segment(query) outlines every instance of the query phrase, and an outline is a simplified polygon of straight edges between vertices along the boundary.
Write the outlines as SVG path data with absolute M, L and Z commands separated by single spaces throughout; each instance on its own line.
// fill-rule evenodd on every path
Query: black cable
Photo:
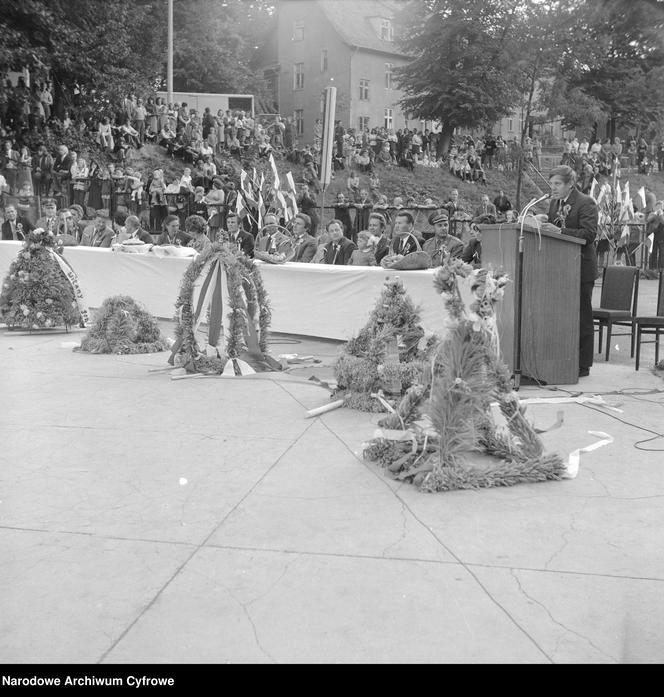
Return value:
M 648 452 L 664 452 L 664 448 L 658 449 L 648 449 L 639 447 L 640 444 L 654 440 L 658 438 L 664 438 L 664 434 L 652 430 L 629 422 L 619 417 L 602 410 L 601 408 L 597 408 L 587 403 L 583 403 L 582 406 L 593 410 L 610 417 L 624 424 L 652 434 L 653 434 L 653 437 L 634 442 L 633 446 L 636 449 Z

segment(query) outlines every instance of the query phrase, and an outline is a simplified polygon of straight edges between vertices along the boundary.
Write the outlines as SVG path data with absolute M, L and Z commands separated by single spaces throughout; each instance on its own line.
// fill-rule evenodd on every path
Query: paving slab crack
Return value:
M 386 480 L 382 477 L 361 458 L 357 456 L 343 439 L 328 424 L 321 420 L 325 428 L 340 441 L 356 460 L 375 476 L 377 480 L 391 492 L 419 525 L 431 535 L 440 547 L 444 550 L 458 563 L 480 588 L 486 596 L 535 647 L 545 657 L 548 662 L 553 663 L 553 659 L 536 640 L 512 615 L 487 588 L 470 566 L 466 563 L 449 547 L 443 541 L 424 521 L 420 519 L 401 497 L 398 490 L 392 488 Z
M 209 541 L 223 524 L 251 494 L 288 453 L 298 444 L 315 422 L 310 422 L 299 435 L 275 460 L 244 494 L 232 508 L 228 511 L 200 544 L 196 546 L 183 562 L 178 566 L 174 572 L 157 591 L 152 598 L 103 653 L 96 663 L 103 663 L 116 646 L 122 641 L 148 611 L 155 605 L 157 601 L 199 551 L 205 547 Z
M 570 628 L 555 618 L 547 606 L 526 592 L 521 583 L 521 582 L 514 569 L 510 569 L 510 573 L 516 582 L 519 592 L 531 602 L 541 607 L 548 616 L 552 622 L 566 631 L 574 635 L 587 642 L 593 649 L 613 662 L 618 662 L 617 658 L 609 654 L 599 647 L 588 637 Z M 555 647 L 561 642 L 559 640 Z
M 572 513 L 570 516 L 570 521 L 569 530 L 561 532 L 561 536 L 563 540 L 563 544 L 559 548 L 558 550 L 554 551 L 544 565 L 544 568 L 548 570 L 554 558 L 562 553 L 569 543 L 568 535 L 569 535 L 573 532 L 577 532 L 575 526 L 575 518 L 576 514 Z

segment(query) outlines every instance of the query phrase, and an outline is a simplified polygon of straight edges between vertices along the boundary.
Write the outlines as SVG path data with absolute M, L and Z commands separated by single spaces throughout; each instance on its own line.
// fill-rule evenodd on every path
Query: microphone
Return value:
M 551 198 L 552 194 L 553 193 L 549 192 L 536 199 L 532 199 L 524 208 L 519 214 L 518 218 L 521 219 L 525 218 L 526 213 L 533 207 L 539 203 L 547 199 Z

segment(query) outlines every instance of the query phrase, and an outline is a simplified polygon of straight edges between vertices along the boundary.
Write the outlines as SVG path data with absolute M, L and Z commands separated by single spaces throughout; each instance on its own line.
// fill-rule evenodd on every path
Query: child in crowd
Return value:
M 144 185 L 139 172 L 134 171 L 132 167 L 126 167 L 126 180 L 131 192 L 131 202 L 139 206 L 143 203 Z
M 353 251 L 348 265 L 365 266 L 377 266 L 376 262 L 375 253 L 379 238 L 374 236 L 367 230 L 361 230 L 357 236 L 357 249 Z
M 151 206 L 156 205 L 160 206 L 165 204 L 164 193 L 165 195 L 165 184 L 163 176 L 163 170 L 157 168 L 153 173 L 153 178 L 149 188 L 150 202 Z

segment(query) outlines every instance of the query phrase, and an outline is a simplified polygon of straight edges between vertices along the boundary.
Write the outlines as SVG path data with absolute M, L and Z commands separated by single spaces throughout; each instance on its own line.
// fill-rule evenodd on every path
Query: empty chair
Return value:
M 635 369 L 639 371 L 640 353 L 641 343 L 655 343 L 655 366 L 657 366 L 659 359 L 659 342 L 660 334 L 664 334 L 664 271 L 660 270 L 659 275 L 656 316 L 635 317 L 636 333 L 636 354 Z M 656 337 L 651 341 L 642 341 L 642 335 L 648 335 Z
M 603 330 L 605 326 L 607 331 L 606 346 L 606 360 L 608 362 L 611 344 L 612 330 L 614 325 L 630 326 L 631 346 L 630 356 L 634 357 L 635 339 L 635 320 L 637 311 L 639 274 L 639 268 L 628 266 L 609 266 L 604 269 L 600 303 L 600 307 L 593 310 L 593 321 L 599 328 L 599 341 L 598 352 L 602 353 Z M 617 335 L 626 335 L 625 332 Z

